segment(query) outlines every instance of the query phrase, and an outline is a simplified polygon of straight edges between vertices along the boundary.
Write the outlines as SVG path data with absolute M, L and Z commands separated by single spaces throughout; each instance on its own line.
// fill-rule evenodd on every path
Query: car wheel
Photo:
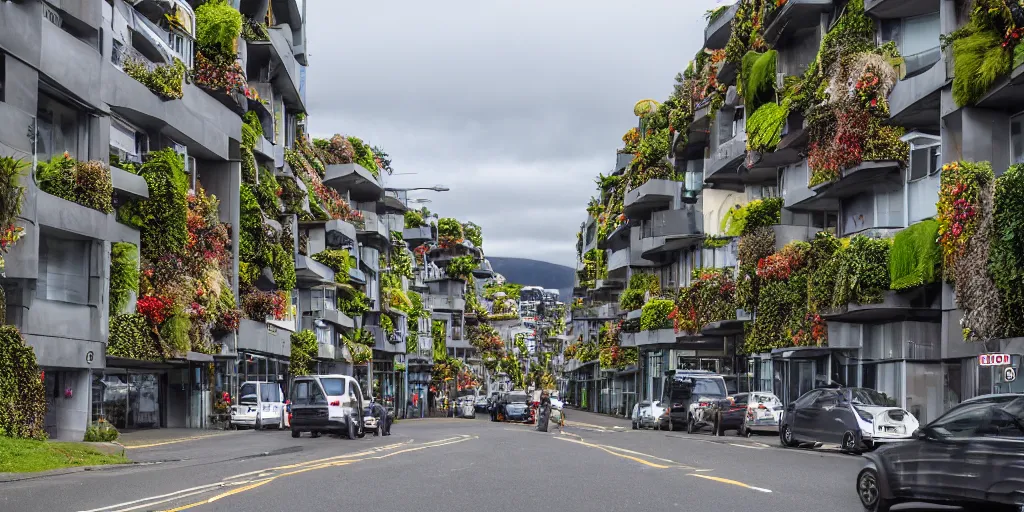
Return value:
M 314 438 L 318 438 L 321 436 L 321 432 L 317 431 L 311 431 L 311 437 Z
M 855 434 L 851 431 L 849 431 L 844 434 L 841 446 L 841 450 L 848 453 L 856 454 L 860 454 L 861 450 L 859 448 Z
M 365 437 L 366 433 L 365 428 L 361 420 L 356 428 L 356 434 L 357 438 L 361 439 Z
M 721 414 L 716 417 L 715 432 L 717 436 L 724 436 L 725 434 L 724 422 L 723 422 Z
M 780 438 L 781 444 L 785 447 L 794 447 L 797 443 L 795 442 L 792 430 L 788 424 L 784 424 L 780 429 Z
M 891 501 L 882 497 L 880 491 L 878 484 L 878 476 L 877 471 L 873 468 L 866 468 L 860 472 L 857 478 L 857 493 L 865 509 L 871 512 L 889 512 L 892 505 Z
M 737 430 L 737 434 L 742 437 L 750 437 L 750 432 L 746 427 L 745 422 L 742 422 Z
M 291 437 L 294 438 L 299 438 L 301 435 L 301 431 L 294 429 L 292 429 L 291 432 Z

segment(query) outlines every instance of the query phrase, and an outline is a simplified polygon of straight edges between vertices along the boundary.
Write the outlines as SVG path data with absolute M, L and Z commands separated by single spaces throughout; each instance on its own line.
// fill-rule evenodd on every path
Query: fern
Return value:
M 1011 71 L 1014 58 L 1014 53 L 1001 47 L 1003 37 L 993 30 L 978 30 L 953 42 L 954 63 L 953 98 L 957 105 L 961 107 L 978 101 L 998 79 Z

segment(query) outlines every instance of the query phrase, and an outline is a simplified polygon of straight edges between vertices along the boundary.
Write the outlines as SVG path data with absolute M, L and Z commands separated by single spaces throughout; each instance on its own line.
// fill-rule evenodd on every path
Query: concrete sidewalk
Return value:
M 122 432 L 117 441 L 126 448 L 132 449 L 153 447 L 219 436 L 234 435 L 241 433 L 240 431 L 214 430 L 175 428 L 162 428 L 160 429 L 151 429 Z

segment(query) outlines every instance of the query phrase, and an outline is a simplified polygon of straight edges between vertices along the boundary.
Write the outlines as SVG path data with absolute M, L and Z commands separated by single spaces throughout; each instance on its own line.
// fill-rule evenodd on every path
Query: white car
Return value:
M 238 404 L 231 407 L 230 425 L 232 428 L 245 427 L 259 430 L 269 427 L 283 429 L 286 424 L 286 416 L 282 390 L 278 383 L 247 381 L 240 387 Z
M 647 428 L 662 428 L 663 417 L 667 410 L 660 401 L 642 401 L 635 405 L 631 415 L 632 429 Z
M 760 433 L 764 432 L 777 433 L 784 408 L 783 404 L 777 396 L 769 392 L 750 392 L 742 425 L 739 430 L 740 436 L 749 436 L 753 433 Z

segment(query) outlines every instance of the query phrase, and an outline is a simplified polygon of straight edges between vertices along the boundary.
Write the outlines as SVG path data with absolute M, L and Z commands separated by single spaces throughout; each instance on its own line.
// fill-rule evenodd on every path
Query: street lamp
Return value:
M 404 192 L 422 190 L 426 190 L 438 192 L 445 192 L 451 189 L 442 185 L 436 185 L 432 187 L 421 187 L 399 188 L 393 188 L 391 187 L 385 188 L 385 191 L 398 192 Z

